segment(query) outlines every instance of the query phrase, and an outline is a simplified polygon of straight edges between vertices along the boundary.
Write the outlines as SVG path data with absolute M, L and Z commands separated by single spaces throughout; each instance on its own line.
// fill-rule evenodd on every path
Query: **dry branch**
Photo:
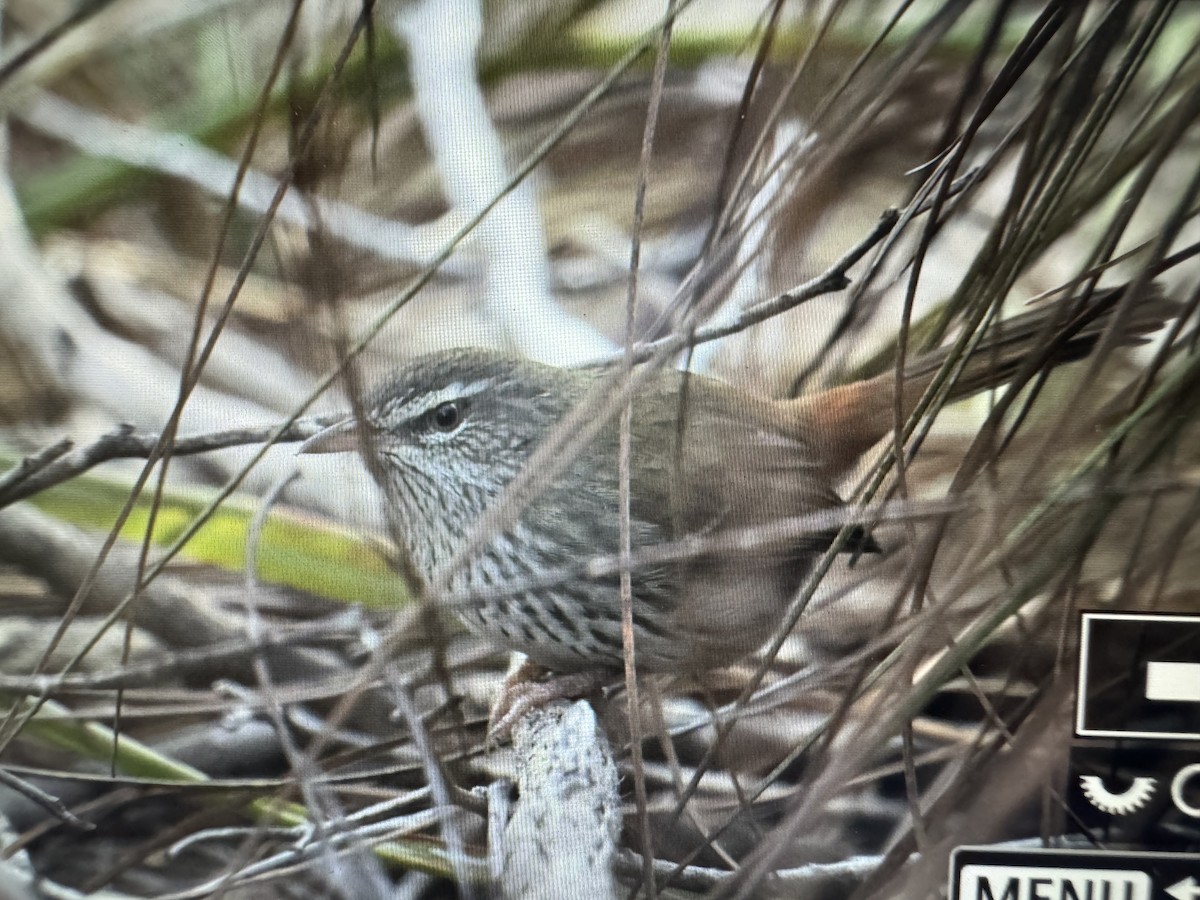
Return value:
M 515 727 L 514 742 L 519 764 L 518 784 L 520 795 L 504 835 L 504 862 L 502 884 L 504 896 L 513 900 L 555 900 L 565 897 L 609 898 L 619 896 L 612 869 L 621 825 L 617 772 L 611 750 L 590 706 L 582 700 L 571 704 L 559 703 L 528 713 Z

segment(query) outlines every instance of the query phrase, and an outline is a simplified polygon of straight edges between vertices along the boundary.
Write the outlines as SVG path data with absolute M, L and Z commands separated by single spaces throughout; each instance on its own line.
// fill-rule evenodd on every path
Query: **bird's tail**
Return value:
M 1128 286 L 1095 292 L 1085 305 L 1075 296 L 1047 303 L 1018 316 L 995 323 L 981 340 L 950 387 L 947 403 L 1007 384 L 1033 357 L 1033 371 L 1042 371 L 1087 357 L 1113 322 Z M 840 470 L 853 464 L 862 454 L 893 430 L 896 417 L 896 378 L 893 370 L 874 377 L 790 401 L 808 432 L 814 436 L 831 470 Z M 1129 306 L 1118 327 L 1117 346 L 1138 345 L 1178 312 L 1178 305 L 1164 297 L 1160 287 L 1152 284 Z M 901 399 L 902 418 L 908 420 L 954 350 L 941 347 L 917 358 L 906 368 Z
M 1011 380 L 1032 355 L 1037 356 L 1035 369 L 1041 371 L 1088 357 L 1110 326 L 1127 286 L 1095 292 L 1089 302 L 1081 306 L 1077 296 L 1046 304 L 1016 317 L 1000 321 L 987 332 L 950 389 L 950 402 L 1001 386 Z M 1160 286 L 1152 283 L 1130 307 L 1117 337 L 1118 347 L 1146 343 L 1146 336 L 1162 327 L 1166 320 L 1178 313 L 1178 305 L 1164 297 Z M 927 388 L 952 352 L 950 348 L 939 348 L 919 357 L 905 372 L 906 386 Z

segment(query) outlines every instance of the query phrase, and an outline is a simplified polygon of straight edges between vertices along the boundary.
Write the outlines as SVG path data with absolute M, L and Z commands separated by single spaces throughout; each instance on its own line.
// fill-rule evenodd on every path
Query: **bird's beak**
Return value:
M 325 428 L 303 442 L 296 452 L 302 454 L 324 454 L 357 451 L 363 444 L 359 423 L 353 418 L 348 418 Z

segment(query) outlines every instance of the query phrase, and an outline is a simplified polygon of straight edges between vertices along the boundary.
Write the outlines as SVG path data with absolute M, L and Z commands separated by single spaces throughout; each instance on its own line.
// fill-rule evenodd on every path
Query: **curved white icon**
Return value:
M 1143 807 L 1153 794 L 1156 786 L 1156 779 L 1145 776 L 1136 776 L 1129 787 L 1118 795 L 1109 791 L 1100 777 L 1093 775 L 1080 775 L 1080 787 L 1091 804 L 1100 810 L 1111 815 L 1128 815 Z
M 1200 773 L 1200 764 L 1191 764 L 1180 769 L 1172 781 L 1170 790 L 1172 799 L 1176 807 L 1187 816 L 1200 819 L 1200 809 L 1186 802 L 1183 796 L 1183 786 L 1191 777 Z

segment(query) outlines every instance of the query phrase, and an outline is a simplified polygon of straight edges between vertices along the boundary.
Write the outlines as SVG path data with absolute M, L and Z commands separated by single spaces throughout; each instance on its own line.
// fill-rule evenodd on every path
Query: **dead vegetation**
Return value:
M 1130 283 L 1127 313 L 1161 284 L 1179 315 L 1143 347 L 1121 348 L 1106 336 L 1086 361 L 941 411 L 939 397 L 866 460 L 842 491 L 878 514 L 883 558 L 824 564 L 792 604 L 794 628 L 757 658 L 698 683 L 647 682 L 632 734 L 623 690 L 595 705 L 606 738 L 553 744 L 620 776 L 620 808 L 583 816 L 601 836 L 617 822 L 614 895 L 883 897 L 936 895 L 953 845 L 1009 840 L 1091 841 L 1063 806 L 1079 609 L 1197 609 L 1196 270 L 1200 14 L 1178 3 L 629 3 L 623 2 L 349 3 L 123 0 L 81 4 L 5 0 L 0 105 L 9 125 L 0 194 L 0 758 L 0 891 L 17 896 L 433 897 L 533 890 L 512 843 L 556 837 L 504 830 L 515 780 L 530 775 L 528 747 L 484 749 L 483 722 L 506 661 L 413 593 L 398 573 L 376 490 L 361 465 L 295 461 L 294 444 L 399 360 L 435 347 L 482 343 L 567 365 L 614 354 L 623 343 L 670 345 L 694 368 L 775 397 L 839 383 L 941 344 L 961 359 L 984 329 L 1042 295 Z M 867 252 L 803 303 L 754 310 L 829 272 L 854 247 Z M 591 735 L 585 709 L 558 718 Z

